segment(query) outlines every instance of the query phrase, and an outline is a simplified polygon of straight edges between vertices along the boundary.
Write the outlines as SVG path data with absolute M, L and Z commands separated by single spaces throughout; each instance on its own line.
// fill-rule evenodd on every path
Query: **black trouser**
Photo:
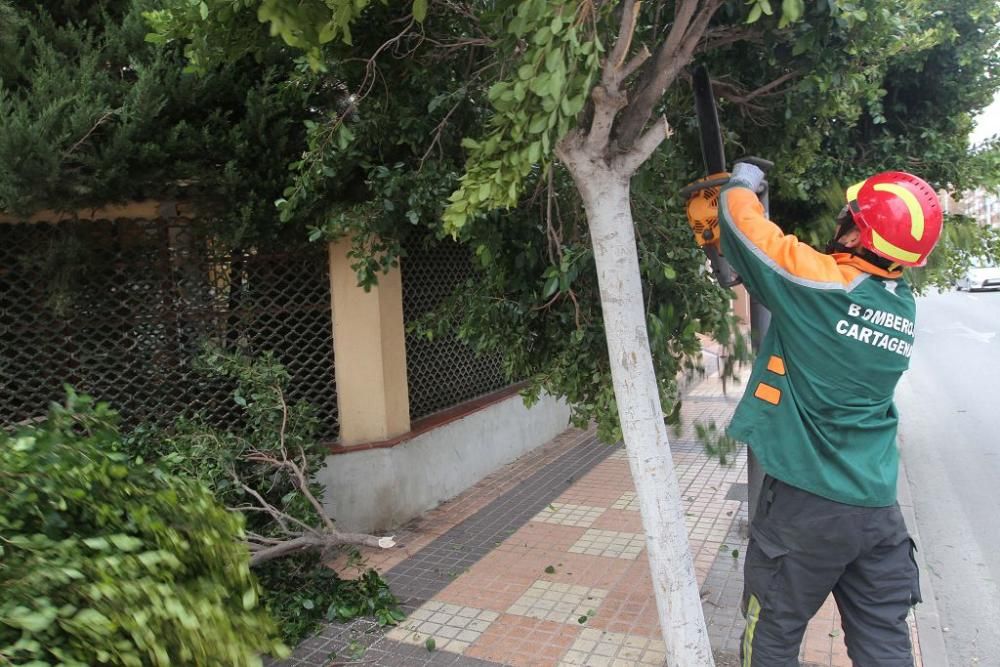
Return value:
M 799 648 L 808 623 L 832 591 L 839 607 L 848 653 L 856 667 L 912 667 L 913 661 L 906 617 L 910 608 L 920 600 L 918 572 L 913 555 L 914 548 L 898 506 L 867 508 L 834 502 L 788 485 L 771 477 L 765 477 L 759 507 L 751 528 L 751 536 L 745 562 L 744 615 L 748 619 L 741 647 L 742 667 L 798 667 Z

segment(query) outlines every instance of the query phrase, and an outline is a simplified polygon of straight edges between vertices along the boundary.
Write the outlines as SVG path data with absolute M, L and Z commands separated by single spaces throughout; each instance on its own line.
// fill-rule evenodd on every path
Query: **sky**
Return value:
M 970 145 L 975 145 L 995 134 L 1000 134 L 1000 93 L 998 93 L 991 104 L 983 110 L 981 114 L 975 118 L 975 128 L 970 137 Z

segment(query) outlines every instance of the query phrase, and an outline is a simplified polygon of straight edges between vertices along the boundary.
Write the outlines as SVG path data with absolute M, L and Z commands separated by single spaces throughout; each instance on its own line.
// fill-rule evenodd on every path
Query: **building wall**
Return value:
M 520 396 L 516 393 L 438 427 L 391 446 L 355 450 L 329 456 L 318 478 L 326 487 L 325 506 L 341 530 L 368 532 L 390 531 L 422 513 L 455 496 L 496 470 L 556 436 L 568 426 L 569 408 L 561 401 L 546 396 L 531 408 L 526 408 Z

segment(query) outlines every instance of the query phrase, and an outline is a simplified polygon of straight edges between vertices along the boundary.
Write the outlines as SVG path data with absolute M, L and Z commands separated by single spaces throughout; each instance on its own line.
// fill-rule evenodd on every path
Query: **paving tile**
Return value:
M 559 663 L 557 667 L 573 667 L 577 666 L 598 667 L 662 667 L 666 656 L 666 649 L 664 643 L 657 639 L 603 631 L 591 628 L 583 630 Z
M 623 532 L 644 533 L 642 518 L 638 511 L 612 509 L 608 509 L 600 518 L 592 524 L 591 528 L 595 529 L 612 530 Z
M 552 667 L 556 665 L 575 640 L 582 629 L 579 625 L 570 625 L 515 615 L 502 615 L 465 653 L 465 657 L 472 657 L 514 667 Z
M 645 547 L 645 536 L 640 533 L 623 532 L 597 529 L 588 529 L 578 541 L 569 548 L 569 553 L 575 553 L 610 558 L 619 558 L 631 560 L 635 560 Z
M 604 459 L 576 481 L 573 485 L 563 491 L 556 501 L 562 503 L 599 506 L 607 508 L 617 500 L 623 492 L 634 490 L 634 483 L 632 479 L 630 468 L 627 461 Z
M 582 527 L 588 527 L 594 523 L 607 508 L 601 507 L 563 503 L 552 503 L 534 516 L 531 521 L 567 526 Z
M 410 614 L 406 621 L 394 628 L 386 635 L 388 639 L 423 647 L 428 638 L 434 638 L 436 649 L 461 654 L 500 616 L 497 612 L 471 607 L 449 604 L 438 601 L 429 601 Z
M 636 492 L 625 492 L 612 504 L 611 509 L 639 512 L 639 504 Z
M 584 585 L 601 589 L 609 590 L 617 585 L 627 576 L 631 566 L 635 561 L 620 559 L 612 559 L 564 552 L 550 559 L 551 572 L 548 568 L 542 570 L 544 579 L 555 582 L 573 585 Z M 525 591 L 530 587 L 530 582 L 524 589 Z
M 538 580 L 507 610 L 508 614 L 516 615 L 568 624 L 577 622 L 579 618 L 590 615 L 595 612 L 607 594 L 606 590 L 579 585 L 574 585 L 544 580 Z
M 647 559 L 641 558 L 634 561 L 615 561 L 629 564 L 624 574 L 609 591 L 595 617 L 588 622 L 588 626 L 608 632 L 637 635 L 654 638 L 661 636 L 655 599 L 652 593 L 652 579 Z
M 616 446 L 614 451 L 608 458 L 608 460 L 627 461 L 628 459 L 628 455 L 626 450 L 624 446 L 620 445 L 621 446 Z

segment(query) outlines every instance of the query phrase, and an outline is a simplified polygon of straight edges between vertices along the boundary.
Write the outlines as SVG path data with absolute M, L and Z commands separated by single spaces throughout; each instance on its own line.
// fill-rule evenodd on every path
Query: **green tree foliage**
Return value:
M 223 219 L 229 233 L 265 230 L 274 219 L 273 202 L 285 185 L 287 164 L 301 148 L 310 92 L 287 83 L 294 64 L 267 54 L 281 54 L 280 45 L 254 59 L 199 76 L 184 73 L 184 59 L 180 48 L 160 48 L 145 41 L 150 29 L 142 14 L 154 4 L 144 0 L 105 0 L 83 3 L 68 0 L 63 2 L 15 2 L 5 4 L 5 20 L 0 22 L 0 170 L 0 211 L 25 213 L 44 208 L 71 210 L 128 200 L 185 198 L 199 200 L 205 210 Z
M 299 532 L 299 526 L 322 526 L 321 518 L 294 473 L 276 464 L 287 454 L 308 477 L 321 468 L 328 453 L 315 437 L 316 425 L 310 406 L 304 403 L 286 404 L 285 395 L 290 376 L 270 353 L 254 359 L 239 353 L 209 348 L 198 359 L 201 371 L 228 381 L 234 388 L 232 398 L 244 411 L 243 423 L 225 428 L 214 427 L 203 418 L 184 419 L 169 429 L 140 429 L 128 435 L 121 444 L 124 452 L 154 463 L 178 476 L 195 479 L 209 487 L 222 504 L 244 517 L 247 541 L 255 552 Z M 262 585 L 261 600 L 278 624 L 285 642 L 298 643 L 324 620 L 348 620 L 358 616 L 371 616 L 381 625 L 394 624 L 403 618 L 396 600 L 381 577 L 370 568 L 355 580 L 343 579 L 324 564 L 337 555 L 332 547 L 298 552 L 252 566 Z M 323 499 L 323 486 L 313 480 L 307 487 L 313 499 Z
M 55 21 L 65 31 L 123 35 L 127 23 L 130 62 L 149 63 L 133 82 L 112 81 L 121 95 L 139 85 L 146 69 L 156 72 L 161 104 L 178 112 L 149 122 L 164 129 L 166 117 L 185 119 L 180 129 L 156 134 L 179 139 L 148 161 L 115 122 L 106 121 L 69 155 L 75 160 L 113 153 L 135 183 L 153 193 L 155 184 L 186 182 L 186 173 L 217 201 L 240 202 L 239 224 L 271 229 L 274 202 L 284 223 L 309 227 L 315 240 L 351 234 L 359 280 L 366 286 L 401 259 L 402 246 L 456 233 L 476 257 L 478 274 L 439 314 L 418 326 L 428 336 L 450 327 L 479 350 L 505 353 L 511 377 L 530 378 L 532 397 L 542 389 L 571 398 L 579 421 L 597 418 L 607 438 L 617 434 L 590 243 L 575 189 L 551 151 L 565 131 L 590 120 L 587 88 L 621 17 L 616 2 L 349 2 L 266 0 L 167 0 L 159 2 L 101 2 L 85 31 L 67 9 Z M 997 178 L 996 151 L 969 157 L 965 147 L 972 116 L 996 90 L 998 7 L 990 0 L 960 0 L 945 7 L 927 0 L 831 0 L 827 2 L 722 2 L 694 54 L 716 77 L 729 156 L 757 154 L 774 160 L 771 210 L 776 221 L 820 246 L 828 235 L 845 186 L 880 168 L 914 170 L 938 186 L 970 187 Z M 690 93 L 684 84 L 667 89 L 659 107 L 676 131 L 633 180 L 632 190 L 654 356 L 668 402 L 687 353 L 698 349 L 698 331 L 727 338 L 726 295 L 714 285 L 688 239 L 677 189 L 703 174 Z M 90 109 L 71 131 L 0 132 L 0 145 L 19 135 L 17 154 L 48 176 L 35 181 L 0 172 L 0 207 L 81 202 L 80 187 L 95 198 L 136 195 L 126 187 L 103 185 L 117 171 L 92 168 L 72 179 L 71 159 L 56 160 L 92 128 L 104 108 L 75 81 L 103 80 L 64 58 L 50 67 L 72 69 L 64 79 Z M 37 59 L 3 56 L 6 105 L 38 124 L 44 98 L 29 99 L 31 73 L 14 80 L 6 72 L 33 72 Z M 678 2 L 643 3 L 633 48 L 655 47 L 672 23 Z M 36 4 L 16 3 L 14 12 L 27 24 L 46 25 Z M 193 127 L 217 139 L 191 151 Z M 21 40 L 5 40 L 4 54 L 22 54 Z M 64 138 L 32 147 L 33 136 Z M 182 74 L 184 58 L 201 77 Z M 257 107 L 241 102 L 257 90 Z M 50 29 L 36 41 L 56 41 Z M 135 19 L 145 10 L 146 28 Z
M 564 172 L 552 163 L 552 145 L 577 122 L 588 122 L 588 109 L 579 109 L 619 17 L 609 4 L 528 1 L 486 4 L 431 3 L 417 30 L 412 22 L 415 8 L 405 3 L 371 4 L 349 21 L 353 41 L 310 42 L 310 59 L 323 70 L 312 75 L 335 83 L 350 101 L 309 126 L 309 150 L 293 164 L 294 181 L 278 204 L 286 220 L 307 219 L 316 236 L 353 233 L 359 277 L 369 284 L 380 269 L 397 262 L 398 240 L 428 228 L 435 234 L 456 233 L 474 249 L 481 271 L 425 328 L 428 336 L 451 325 L 479 349 L 504 351 L 512 375 L 532 378 L 531 396 L 543 389 L 571 398 L 579 421 L 598 418 L 605 438 L 617 433 L 588 237 L 575 194 Z M 828 235 L 845 186 L 881 168 L 909 168 L 940 186 L 970 187 L 987 178 L 964 148 L 972 113 L 985 105 L 998 82 L 984 75 L 997 64 L 997 7 L 986 0 L 963 0 L 944 9 L 923 0 L 864 1 L 723 3 L 697 51 L 717 78 L 728 149 L 734 154 L 760 154 L 774 160 L 772 210 L 777 221 L 820 244 Z M 636 178 L 632 188 L 654 353 L 666 400 L 685 354 L 697 349 L 696 331 L 709 331 L 726 338 L 725 296 L 713 287 L 685 236 L 677 188 L 698 176 L 701 168 L 689 91 L 676 86 L 665 93 L 662 107 L 678 132 Z M 152 18 L 160 37 L 186 41 L 189 56 L 199 64 L 227 62 L 258 49 L 262 16 L 198 18 L 176 0 Z M 675 2 L 646 2 L 637 24 L 636 43 L 654 46 L 669 24 Z M 235 45 L 223 35 L 255 30 L 256 39 Z M 442 194 L 452 194 L 442 215 Z M 299 3 L 283 3 L 291 13 Z
M 44 665 L 259 665 L 259 652 L 283 654 L 273 623 L 258 603 L 258 587 L 250 572 L 241 516 L 226 511 L 203 485 L 146 464 L 134 465 L 119 449 L 115 415 L 105 406 L 70 392 L 66 406 L 53 406 L 46 421 L 11 434 L 0 434 L 0 645 L 0 663 Z

